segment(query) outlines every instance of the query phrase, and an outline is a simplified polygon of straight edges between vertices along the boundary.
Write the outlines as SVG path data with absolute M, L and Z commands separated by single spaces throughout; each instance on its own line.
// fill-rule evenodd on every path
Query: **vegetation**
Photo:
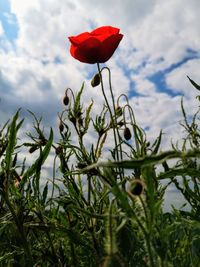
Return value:
M 136 122 L 135 116 L 126 96 L 122 95 L 115 101 L 112 90 L 110 72 L 108 68 L 99 69 L 92 82 L 92 87 L 101 86 L 105 101 L 101 114 L 91 117 L 93 101 L 88 107 L 84 107 L 81 101 L 81 96 L 84 89 L 84 84 L 75 96 L 71 90 L 67 88 L 63 101 L 66 108 L 59 116 L 60 122 L 59 126 L 60 138 L 59 142 L 55 143 L 52 128 L 47 136 L 43 129 L 41 119 L 37 119 L 33 114 L 35 121 L 33 126 L 35 134 L 29 133 L 30 142 L 23 143 L 18 137 L 23 121 L 19 119 L 19 110 L 11 120 L 1 127 L 0 134 L 0 266 L 50 266 L 83 267 L 87 266 L 112 267 L 123 266 L 138 267 L 170 267 L 174 266 L 185 267 L 200 267 L 200 166 L 199 162 L 200 152 L 200 132 L 198 126 L 199 120 L 198 111 L 190 121 L 187 117 L 182 100 L 181 106 L 183 115 L 183 121 L 182 125 L 186 131 L 186 137 L 180 145 L 173 145 L 170 151 L 161 152 L 162 131 L 152 144 L 147 140 L 145 132 Z M 190 207 L 187 211 L 180 209 L 172 208 L 171 212 L 167 212 L 162 208 L 166 190 L 172 183 L 181 193 Z M 56 157 L 52 165 L 52 177 L 51 181 L 41 175 L 45 162 L 52 153 Z M 22 149 L 29 149 L 29 153 L 33 153 L 38 156 L 31 166 L 27 166 L 26 161 L 19 160 Z M 114 145 L 109 150 L 111 160 L 103 162 L 99 160 L 105 151 L 106 140 L 112 136 Z M 102 76 L 108 70 L 111 97 L 106 97 Z M 88 144 L 86 139 L 89 129 L 93 129 L 96 139 L 94 143 Z M 199 85 L 190 79 L 192 86 L 199 90 Z M 123 97 L 126 101 L 126 105 L 120 107 L 120 102 Z M 73 142 L 72 134 L 76 133 L 77 142 Z M 173 158 L 173 165 L 168 163 Z

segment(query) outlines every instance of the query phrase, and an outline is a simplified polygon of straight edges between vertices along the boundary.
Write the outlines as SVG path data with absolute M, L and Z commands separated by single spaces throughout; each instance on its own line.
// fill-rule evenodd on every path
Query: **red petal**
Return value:
M 114 34 L 118 34 L 120 30 L 117 28 L 115 28 L 111 26 L 104 26 L 100 27 L 94 30 L 89 34 L 94 35 L 102 35 L 107 34 L 105 35 L 109 34 L 108 35 Z
M 90 38 L 90 34 L 87 32 L 85 32 L 80 34 L 76 36 L 74 36 L 68 37 L 68 38 L 72 44 L 76 46 L 80 44 L 89 38 Z
M 93 63 L 97 63 L 99 59 L 99 55 L 101 54 L 99 50 L 100 50 L 101 42 L 95 38 L 90 38 L 85 41 L 86 42 L 81 43 L 78 47 L 72 45 L 70 51 L 72 56 L 82 62 L 93 64 Z
M 110 37 L 103 41 L 101 45 L 99 58 L 102 60 L 98 62 L 100 63 L 103 63 L 107 61 L 113 54 L 118 46 L 120 42 L 123 37 L 123 35 L 121 34 L 117 34 L 110 36 Z

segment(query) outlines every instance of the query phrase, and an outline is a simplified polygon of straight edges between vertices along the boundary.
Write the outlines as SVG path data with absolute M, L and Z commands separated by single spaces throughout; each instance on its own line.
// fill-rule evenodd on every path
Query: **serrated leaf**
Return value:
M 38 158 L 33 164 L 32 166 L 28 168 L 28 170 L 24 173 L 23 178 L 21 182 L 22 187 L 23 186 L 29 177 L 33 175 L 34 173 L 38 173 L 40 171 L 41 167 L 44 163 L 48 156 L 49 155 L 53 140 L 53 132 L 51 127 L 49 138 L 47 142 L 47 143 L 44 148 L 41 152 Z
M 86 133 L 88 129 L 91 118 L 90 119 L 90 114 L 93 104 L 93 99 L 90 104 L 86 110 L 85 125 L 84 129 L 84 133 Z
M 97 153 L 96 157 L 97 155 L 97 159 L 101 156 L 102 150 L 107 137 L 107 133 L 106 131 L 101 141 L 98 149 Z
M 83 82 L 81 88 L 76 96 L 73 111 L 74 109 L 74 113 L 75 115 L 78 111 L 79 113 L 80 107 L 80 99 L 84 88 L 84 84 Z
M 16 138 L 18 129 L 19 129 L 22 124 L 23 120 L 17 125 L 16 123 L 18 118 L 19 112 L 19 110 L 18 110 L 13 118 L 13 119 L 10 125 L 9 130 L 8 145 L 6 149 L 6 152 L 5 159 L 7 171 L 9 172 L 10 169 L 12 164 L 12 155 L 14 151 L 16 143 Z

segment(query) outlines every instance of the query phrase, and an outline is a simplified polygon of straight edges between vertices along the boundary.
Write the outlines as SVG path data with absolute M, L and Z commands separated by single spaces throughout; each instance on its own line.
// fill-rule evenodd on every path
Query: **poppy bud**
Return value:
M 60 146 L 56 147 L 56 151 L 55 149 L 56 155 L 60 155 L 62 152 L 62 148 L 63 147 Z
M 116 124 L 120 127 L 122 127 L 124 124 L 124 122 L 122 121 L 120 121 Z
M 70 116 L 69 119 L 75 126 L 76 123 L 76 118 L 74 116 Z
M 76 113 L 76 117 L 79 118 L 81 117 L 82 113 L 83 112 L 79 111 Z
M 129 128 L 127 126 L 124 130 L 124 137 L 127 141 L 131 139 L 132 136 Z
M 79 125 L 82 126 L 83 126 L 83 119 L 80 117 L 78 120 Z
M 60 132 L 63 132 L 64 128 L 64 126 L 62 122 L 60 122 L 59 127 Z
M 98 131 L 98 133 L 100 137 L 105 133 L 105 129 L 102 129 Z
M 69 98 L 66 94 L 63 99 L 63 104 L 67 106 L 69 103 Z
M 122 108 L 119 106 L 117 106 L 116 109 L 116 114 L 117 116 L 121 116 L 122 114 Z
M 146 145 L 146 147 L 149 147 L 150 146 L 150 142 L 147 142 Z
M 76 166 L 77 168 L 82 169 L 88 166 L 87 165 L 87 164 L 82 162 L 78 162 Z
M 99 85 L 101 80 L 100 77 L 99 73 L 97 73 L 93 78 L 91 82 L 92 87 L 95 87 Z
M 131 182 L 128 190 L 129 194 L 135 197 L 139 196 L 143 193 L 144 189 L 144 183 L 139 179 L 133 179 Z
M 38 146 L 36 145 L 34 145 L 30 147 L 29 152 L 30 153 L 32 153 L 38 149 Z

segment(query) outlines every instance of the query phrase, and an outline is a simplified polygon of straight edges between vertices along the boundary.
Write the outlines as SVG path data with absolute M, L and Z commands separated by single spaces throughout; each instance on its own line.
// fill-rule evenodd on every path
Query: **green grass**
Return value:
M 200 150 L 200 137 L 198 112 L 194 115 L 192 120 L 188 120 L 182 100 L 181 106 L 183 117 L 182 125 L 186 131 L 186 135 L 181 145 L 177 146 L 172 146 L 171 150 L 160 152 L 162 141 L 162 130 L 154 142 L 149 142 L 143 129 L 137 124 L 135 116 L 126 96 L 122 95 L 115 101 L 113 96 L 110 76 L 110 87 L 111 97 L 107 98 L 105 94 L 102 76 L 102 70 L 99 69 L 99 80 L 106 103 L 101 113 L 91 118 L 93 100 L 88 107 L 84 107 L 81 101 L 81 96 L 84 89 L 84 84 L 75 97 L 71 89 L 67 90 L 65 96 L 65 109 L 59 116 L 60 122 L 59 126 L 60 136 L 59 142 L 55 143 L 52 128 L 47 135 L 43 130 L 42 121 L 34 116 L 34 122 L 33 127 L 35 134 L 28 133 L 31 142 L 25 143 L 17 138 L 24 121 L 19 119 L 19 110 L 11 120 L 1 127 L 0 134 L 0 266 L 24 266 L 109 267 L 114 266 L 147 267 L 191 267 L 196 267 L 200 266 Z M 166 212 L 163 207 L 166 189 L 172 184 L 177 188 L 191 208 L 186 211 L 172 208 L 171 212 Z M 50 154 L 54 153 L 55 159 L 52 163 L 52 181 L 42 176 L 42 171 Z M 106 142 L 112 134 L 114 138 L 113 147 L 110 148 L 110 161 L 98 161 L 104 152 Z M 34 153 L 38 156 L 31 166 L 27 166 L 26 161 L 21 162 L 18 158 L 24 149 L 29 153 Z M 91 129 L 96 135 L 96 141 L 91 144 L 85 143 L 85 137 Z M 120 100 L 123 96 L 127 102 L 125 106 L 120 107 Z M 72 131 L 77 137 L 77 142 L 72 142 Z M 198 86 L 194 81 L 190 80 L 193 86 L 198 90 Z M 167 163 L 173 158 L 173 167 Z M 124 115 L 128 113 L 129 121 Z M 162 166 L 158 171 L 156 166 Z

